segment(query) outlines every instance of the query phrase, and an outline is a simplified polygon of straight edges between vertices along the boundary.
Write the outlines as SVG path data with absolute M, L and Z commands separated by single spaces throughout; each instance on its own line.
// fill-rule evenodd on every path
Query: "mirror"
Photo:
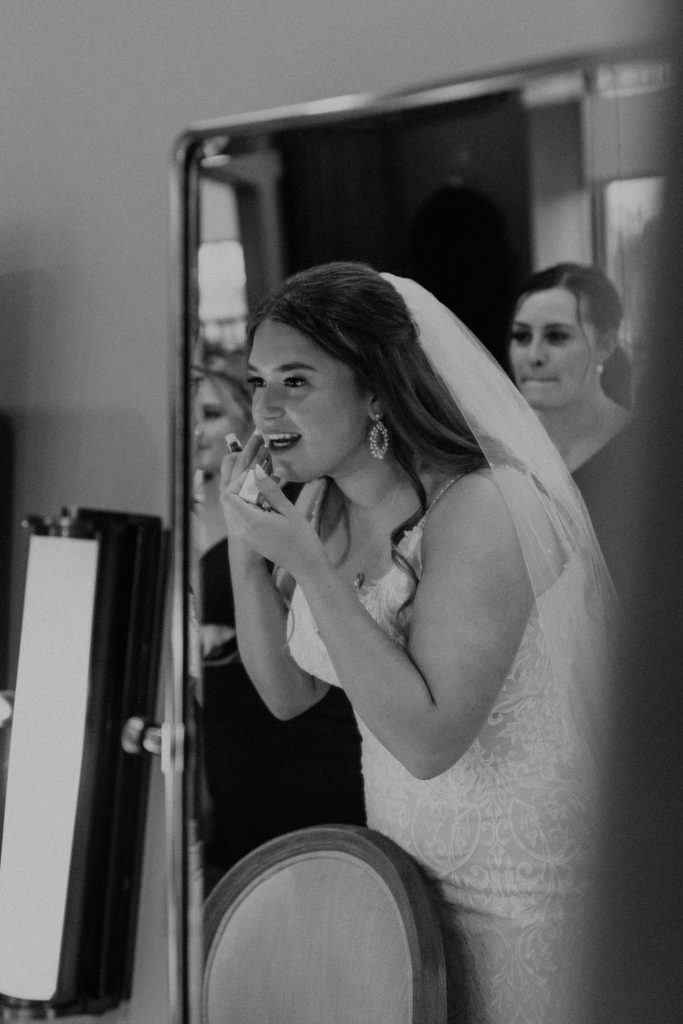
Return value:
M 562 261 L 597 263 L 609 273 L 626 301 L 624 345 L 631 357 L 636 384 L 648 354 L 641 326 L 642 296 L 661 201 L 665 104 L 670 69 L 653 55 L 618 55 L 568 61 L 376 99 L 353 97 L 193 126 L 176 143 L 172 201 L 178 287 L 171 313 L 177 357 L 176 416 L 176 580 L 181 670 L 169 706 L 189 738 L 174 830 L 179 867 L 178 953 L 183 985 L 178 1001 L 197 1021 L 201 941 L 198 910 L 205 895 L 236 859 L 264 840 L 306 824 L 363 820 L 357 731 L 342 693 L 308 720 L 282 724 L 270 721 L 240 667 L 235 642 L 216 476 L 228 432 L 243 438 L 249 430 L 248 394 L 239 378 L 246 315 L 292 271 L 334 259 L 357 260 L 419 280 L 457 313 L 505 367 L 508 317 L 518 288 L 530 271 Z

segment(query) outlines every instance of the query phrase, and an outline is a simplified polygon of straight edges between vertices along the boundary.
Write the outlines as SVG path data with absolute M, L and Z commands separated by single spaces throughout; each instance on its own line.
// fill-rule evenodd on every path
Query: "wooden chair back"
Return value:
M 202 1024 L 445 1024 L 447 1017 L 446 963 L 443 935 L 430 886 L 414 859 L 387 837 L 365 827 L 329 825 L 304 829 L 272 840 L 245 857 L 229 871 L 210 894 L 205 905 L 205 963 L 202 997 Z

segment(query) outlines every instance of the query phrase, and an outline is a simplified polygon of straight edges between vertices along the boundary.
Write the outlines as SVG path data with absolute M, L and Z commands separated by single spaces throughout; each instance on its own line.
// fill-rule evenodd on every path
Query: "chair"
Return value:
M 267 842 L 235 865 L 208 896 L 205 906 L 205 960 L 202 995 L 202 1024 L 444 1024 L 447 1020 L 447 988 L 444 938 L 430 882 L 413 859 L 390 839 L 372 830 L 356 826 L 329 825 L 302 829 Z

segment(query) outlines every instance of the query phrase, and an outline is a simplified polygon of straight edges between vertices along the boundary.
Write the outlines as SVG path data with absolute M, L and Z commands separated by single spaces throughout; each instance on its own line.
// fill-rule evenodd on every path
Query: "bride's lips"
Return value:
M 269 451 L 274 454 L 284 452 L 289 450 L 297 444 L 301 438 L 300 434 L 288 432 L 268 433 L 263 432 L 262 435 Z

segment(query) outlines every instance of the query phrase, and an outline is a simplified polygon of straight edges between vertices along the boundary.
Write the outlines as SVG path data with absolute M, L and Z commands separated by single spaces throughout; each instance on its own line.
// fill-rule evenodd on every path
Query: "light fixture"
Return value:
M 149 761 L 124 752 L 120 738 L 130 717 L 152 718 L 155 709 L 166 559 L 167 537 L 158 517 L 75 508 L 54 519 L 30 518 L 24 601 L 15 688 L 3 703 L 12 711 L 0 858 L 0 1000 L 5 1019 L 49 1016 L 66 1013 L 97 1013 L 119 1004 L 129 993 L 145 819 Z

